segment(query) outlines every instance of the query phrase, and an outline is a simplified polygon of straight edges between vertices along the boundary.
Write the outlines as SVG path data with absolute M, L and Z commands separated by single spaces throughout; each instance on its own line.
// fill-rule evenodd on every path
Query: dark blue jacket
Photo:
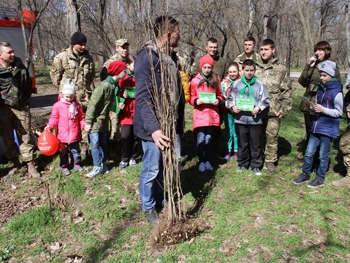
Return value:
M 312 125 L 311 132 L 328 136 L 332 138 L 337 138 L 339 129 L 339 124 L 342 117 L 333 117 L 326 115 L 322 113 L 315 113 L 313 119 Z M 332 109 L 336 108 L 334 102 L 335 98 L 338 93 L 342 93 L 342 84 L 338 81 L 334 81 L 332 80 L 323 85 L 325 86 L 319 85 L 316 96 L 316 102 L 326 108 Z
M 149 42 L 142 49 L 138 51 L 134 66 L 136 86 L 136 106 L 133 124 L 134 128 L 134 133 L 143 140 L 153 141 L 151 134 L 156 131 L 161 129 L 154 110 L 154 83 L 157 87 L 158 93 L 159 95 L 161 91 L 161 68 L 155 42 Z M 176 134 L 183 134 L 184 114 L 184 104 L 185 102 L 183 90 L 181 84 L 181 78 L 178 71 L 178 87 L 180 90 L 180 96 L 178 108 L 178 113 L 176 125 Z M 172 56 L 172 58 L 177 66 L 176 56 Z

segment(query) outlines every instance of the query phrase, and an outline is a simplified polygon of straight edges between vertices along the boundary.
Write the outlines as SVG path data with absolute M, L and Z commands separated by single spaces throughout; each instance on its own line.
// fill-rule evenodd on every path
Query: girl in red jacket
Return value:
M 119 86 L 121 89 L 119 93 L 122 101 L 117 105 L 121 109 L 118 115 L 118 120 L 121 126 L 121 137 L 120 141 L 121 145 L 121 161 L 118 168 L 124 168 L 128 165 L 134 167 L 137 165 L 135 158 L 137 156 L 137 152 L 139 140 L 135 135 L 133 131 L 133 125 L 134 113 L 136 105 L 135 92 L 136 92 L 135 88 L 134 67 L 134 56 L 129 55 L 126 62 L 127 66 L 126 73 L 124 79 L 119 80 Z
M 84 128 L 85 124 L 84 114 L 81 105 L 76 101 L 75 94 L 75 86 L 71 79 L 67 79 L 66 83 L 63 87 L 62 92 L 59 96 L 58 101 L 53 106 L 51 115 L 45 130 L 54 130 L 57 126 L 57 138 L 64 147 L 59 149 L 60 161 L 60 165 L 62 169 L 62 173 L 69 176 L 70 172 L 68 167 L 69 165 L 69 151 L 73 157 L 74 169 L 80 172 L 83 170 L 80 164 L 81 158 L 79 144 L 82 138 L 81 132 Z
M 220 88 L 220 79 L 213 71 L 214 65 L 214 61 L 210 55 L 204 55 L 199 62 L 200 72 L 193 78 L 190 84 L 190 89 L 191 93 L 190 100 L 190 104 L 194 107 L 193 122 L 193 129 L 197 134 L 197 153 L 199 160 L 199 171 L 203 172 L 206 170 L 214 170 L 210 162 L 210 155 L 212 152 L 212 143 L 214 134 L 220 126 L 219 104 L 223 98 Z

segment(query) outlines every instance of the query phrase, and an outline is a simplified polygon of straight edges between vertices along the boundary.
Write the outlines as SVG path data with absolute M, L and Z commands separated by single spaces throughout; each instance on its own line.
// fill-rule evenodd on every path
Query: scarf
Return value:
M 200 74 L 203 78 L 204 79 L 200 82 L 204 83 L 203 82 L 209 83 L 207 84 L 213 87 L 214 87 L 214 85 L 210 80 L 209 78 L 205 76 L 201 71 Z
M 223 96 L 227 96 L 227 92 L 231 87 L 235 81 L 241 78 L 239 74 L 236 79 L 231 79 L 228 75 L 225 79 L 224 77 L 222 88 L 221 86 L 221 89 Z
M 64 103 L 69 104 L 68 113 L 68 118 L 74 121 L 78 113 L 77 105 L 75 101 L 69 102 L 67 102 L 63 97 L 59 99 L 61 100 L 60 101 Z
M 244 85 L 245 83 L 245 88 L 243 88 L 240 90 L 240 94 L 241 98 L 245 98 L 244 97 L 246 91 L 246 87 L 248 87 L 249 93 L 249 97 L 250 99 L 254 99 L 254 93 L 253 95 L 252 85 L 254 85 L 257 81 L 257 80 L 256 76 L 253 76 L 253 77 L 249 82 L 247 81 L 245 76 L 244 75 L 241 77 L 241 81 L 242 81 Z

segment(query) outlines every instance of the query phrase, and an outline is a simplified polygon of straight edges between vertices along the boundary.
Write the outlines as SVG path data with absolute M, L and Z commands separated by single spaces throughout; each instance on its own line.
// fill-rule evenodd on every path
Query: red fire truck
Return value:
M 29 10 L 22 10 L 20 14 L 16 9 L 12 8 L 8 8 L 0 7 L 0 41 L 10 42 L 14 50 L 16 56 L 21 58 L 24 65 L 26 56 L 25 51 L 25 45 L 20 17 L 22 14 L 24 25 L 26 38 L 29 42 L 29 35 L 31 28 L 32 23 L 35 19 L 37 11 Z M 30 74 L 32 78 L 32 84 L 33 92 L 36 93 L 35 71 L 34 64 L 31 59 L 28 67 Z M 31 55 L 33 51 L 33 46 L 31 42 L 30 45 L 31 49 L 30 51 Z

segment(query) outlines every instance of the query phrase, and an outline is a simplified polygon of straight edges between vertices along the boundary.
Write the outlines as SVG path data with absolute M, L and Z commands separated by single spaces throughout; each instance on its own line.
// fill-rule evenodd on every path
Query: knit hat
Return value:
M 115 43 L 116 45 L 117 46 L 123 46 L 125 44 L 129 44 L 127 39 L 118 39 L 118 41 L 117 39 Z
M 87 38 L 86 37 L 83 33 L 79 32 L 75 32 L 71 37 L 71 45 L 86 43 L 87 42 Z
M 199 63 L 199 67 L 201 70 L 204 64 L 208 64 L 212 66 L 213 69 L 214 67 L 214 62 L 213 58 L 209 55 L 204 55 L 204 56 L 200 58 Z
M 64 85 L 62 89 L 62 94 L 67 95 L 74 95 L 75 93 L 75 86 L 72 80 L 73 79 L 67 79 L 65 84 Z
M 107 70 L 108 75 L 112 76 L 116 76 L 120 74 L 122 71 L 126 69 L 126 64 L 124 62 L 120 61 L 117 60 L 110 63 Z
M 320 71 L 324 72 L 331 76 L 332 77 L 334 77 L 336 69 L 336 63 L 332 61 L 328 60 L 322 62 L 318 65 L 319 71 Z

